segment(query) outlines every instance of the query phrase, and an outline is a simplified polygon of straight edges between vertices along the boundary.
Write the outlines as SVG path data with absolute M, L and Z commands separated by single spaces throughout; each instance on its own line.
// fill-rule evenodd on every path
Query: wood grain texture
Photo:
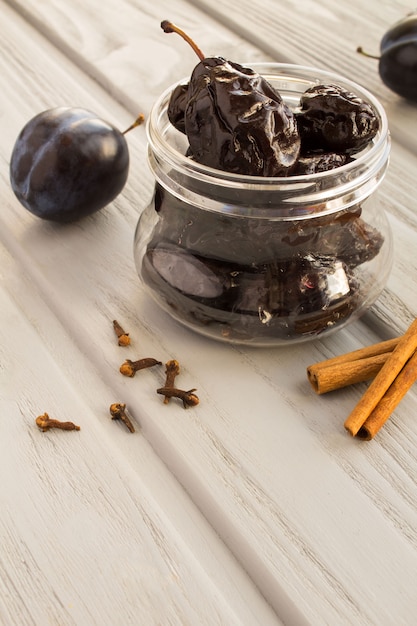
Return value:
M 377 46 L 382 31 L 411 8 L 404 3 L 286 2 L 229 2 L 226 6 L 203 1 L 149 4 L 140 1 L 102 2 L 25 1 L 1 2 L 3 33 L 0 43 L 0 88 L 2 93 L 0 175 L 2 204 L 0 238 L 0 404 L 3 411 L 0 464 L 2 472 L 0 526 L 0 621 L 8 624 L 228 624 L 321 624 L 408 625 L 415 619 L 417 562 L 416 395 L 410 392 L 372 446 L 349 439 L 342 424 L 365 388 L 361 385 L 324 398 L 311 391 L 305 371 L 308 364 L 403 332 L 417 310 L 415 248 L 417 228 L 414 206 L 416 156 L 412 130 L 417 128 L 417 108 L 405 104 L 381 85 L 373 64 L 355 55 L 355 42 Z M 196 61 L 181 40 L 163 34 L 158 25 L 162 18 L 171 18 L 191 31 L 207 54 L 219 53 L 242 62 L 271 58 L 320 65 L 365 83 L 384 101 L 392 128 L 393 148 L 390 168 L 380 193 L 395 234 L 395 263 L 388 287 L 370 313 L 333 337 L 296 347 L 256 350 L 213 343 L 177 325 L 149 301 L 137 279 L 132 256 L 132 238 L 138 215 L 151 196 L 153 183 L 146 165 L 146 137 L 142 127 L 128 135 L 133 167 L 125 190 L 109 207 L 79 223 L 62 227 L 37 221 L 17 204 L 8 184 L 8 159 L 18 131 L 33 114 L 51 106 L 75 103 L 92 109 L 124 128 L 141 109 L 147 115 L 156 96 L 172 82 L 186 76 Z M 120 376 L 118 366 L 127 357 L 177 358 L 182 365 L 181 384 L 197 388 L 201 405 L 187 411 L 171 402 L 167 407 L 154 391 L 164 381 L 163 369 L 149 370 L 131 380 Z M 81 423 L 80 433 L 39 432 L 33 419 L 42 412 Z M 136 437 L 109 419 L 108 406 L 114 401 L 126 402 L 140 431 Z M 117 347 L 111 323 L 116 317 L 131 334 L 132 344 L 127 350 Z
M 1 484 L 0 559 L 0 618 L 2 624 L 120 624 L 133 623 L 276 624 L 280 623 L 241 568 L 152 449 L 140 430 L 140 415 L 133 411 L 137 433 L 132 436 L 120 425 L 111 421 L 108 408 L 115 391 L 102 382 L 99 374 L 88 375 L 89 366 L 60 329 L 54 327 L 54 319 L 15 266 L 14 261 L 1 249 L 2 268 L 16 288 L 11 299 L 0 282 L 2 322 L 0 333 L 0 397 L 2 453 L 0 459 Z M 43 434 L 35 425 L 35 418 L 46 409 L 56 419 L 77 421 L 81 428 L 80 432 L 51 431 Z M 72 379 L 56 364 L 61 352 L 70 368 L 76 363 L 90 391 L 82 394 L 76 380 Z M 40 336 L 36 327 L 38 315 L 60 347 L 54 355 Z M 27 310 L 26 316 L 16 302 L 22 299 Z

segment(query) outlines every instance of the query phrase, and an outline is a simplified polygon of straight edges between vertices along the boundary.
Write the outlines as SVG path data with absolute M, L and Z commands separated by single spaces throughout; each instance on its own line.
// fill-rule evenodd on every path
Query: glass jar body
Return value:
M 337 82 L 371 102 L 379 118 L 379 131 L 371 146 L 346 165 L 327 172 L 282 178 L 266 178 L 235 175 L 201 166 L 185 156 L 185 138 L 170 125 L 166 113 L 169 91 L 156 103 L 148 123 L 149 163 L 156 179 L 153 199 L 140 217 L 135 235 L 134 252 L 138 274 L 153 298 L 178 321 L 205 335 L 227 341 L 257 345 L 278 345 L 322 336 L 344 326 L 361 315 L 377 298 L 385 285 L 392 263 L 392 236 L 376 192 L 388 165 L 389 137 L 384 112 L 377 101 L 360 87 L 340 78 L 315 70 L 280 64 L 269 64 L 255 69 L 269 80 L 291 106 L 296 107 L 302 92 L 314 83 Z

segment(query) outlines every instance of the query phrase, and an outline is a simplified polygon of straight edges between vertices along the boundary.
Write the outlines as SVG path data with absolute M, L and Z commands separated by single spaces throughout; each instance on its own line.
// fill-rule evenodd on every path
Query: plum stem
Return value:
M 168 20 L 163 20 L 161 23 L 161 27 L 165 33 L 170 33 L 174 32 L 181 36 L 191 47 L 197 55 L 202 62 L 205 58 L 205 56 L 201 50 L 191 38 L 181 29 Z
M 145 118 L 143 114 L 140 114 L 134 122 L 122 133 L 123 135 L 127 133 L 133 129 L 140 125 L 144 122 Z
M 359 46 L 356 51 L 358 53 L 362 54 L 362 55 L 376 60 L 380 60 L 380 57 L 375 55 L 372 55 L 363 50 L 364 49 L 360 46 Z

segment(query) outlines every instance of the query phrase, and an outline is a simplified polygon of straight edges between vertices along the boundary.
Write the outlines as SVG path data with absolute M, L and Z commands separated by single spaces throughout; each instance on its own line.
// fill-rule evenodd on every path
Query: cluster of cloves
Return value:
M 36 417 L 35 422 L 39 429 L 45 432 L 51 429 L 70 430 L 75 430 L 79 431 L 80 427 L 72 422 L 68 421 L 62 421 L 55 419 L 51 419 L 46 411 L 45 413 Z M 135 432 L 135 429 L 126 408 L 126 404 L 120 403 L 114 403 L 110 405 L 110 414 L 112 419 L 121 421 L 126 425 L 130 432 Z M 121 326 L 117 320 L 113 320 L 113 328 L 117 337 L 119 346 L 124 347 L 130 345 L 130 335 Z
M 164 404 L 167 404 L 171 398 L 177 398 L 182 401 L 184 408 L 195 406 L 199 403 L 199 398 L 195 393 L 196 389 L 184 390 L 175 387 L 175 380 L 180 371 L 180 366 L 177 360 L 173 359 L 167 362 L 165 371 L 166 377 L 164 386 L 157 389 L 157 393 L 164 396 Z M 133 377 L 140 370 L 152 367 L 158 365 L 162 365 L 162 361 L 150 357 L 146 357 L 133 361 L 127 358 L 118 369 L 124 376 Z M 52 420 L 46 412 L 42 415 L 39 415 L 35 420 L 36 425 L 44 432 L 53 428 L 64 430 L 80 430 L 80 427 L 72 422 L 53 419 Z M 110 413 L 112 420 L 119 420 L 123 422 L 131 433 L 135 433 L 135 429 L 125 403 L 112 403 L 109 408 Z M 113 328 L 117 337 L 119 346 L 125 347 L 131 344 L 129 333 L 124 330 L 117 320 L 113 320 Z
M 164 386 L 157 389 L 157 393 L 164 396 L 164 403 L 167 404 L 171 398 L 177 398 L 182 401 L 183 407 L 187 408 L 191 406 L 196 406 L 199 402 L 199 398 L 195 393 L 196 389 L 185 390 L 175 387 L 175 380 L 180 371 L 180 366 L 177 360 L 171 359 L 165 365 L 165 371 L 166 377 Z M 152 367 L 162 365 L 161 361 L 152 357 L 145 357 L 134 361 L 130 359 L 126 359 L 121 365 L 119 369 L 120 373 L 128 377 L 134 377 L 138 371 Z M 119 345 L 129 345 L 124 343 L 120 344 L 120 337 L 125 337 L 129 335 L 114 320 L 113 324 L 117 335 L 119 339 Z

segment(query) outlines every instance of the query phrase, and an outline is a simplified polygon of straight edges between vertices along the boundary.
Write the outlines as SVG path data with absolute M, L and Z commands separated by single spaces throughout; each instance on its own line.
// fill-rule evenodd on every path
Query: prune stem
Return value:
M 380 57 L 366 52 L 361 46 L 358 46 L 356 52 L 368 58 L 369 58 L 377 60 L 380 60 Z
M 174 32 L 181 36 L 191 47 L 197 55 L 202 62 L 206 58 L 202 51 L 192 39 L 181 29 L 168 20 L 163 20 L 161 23 L 161 27 L 165 33 L 170 33 Z

